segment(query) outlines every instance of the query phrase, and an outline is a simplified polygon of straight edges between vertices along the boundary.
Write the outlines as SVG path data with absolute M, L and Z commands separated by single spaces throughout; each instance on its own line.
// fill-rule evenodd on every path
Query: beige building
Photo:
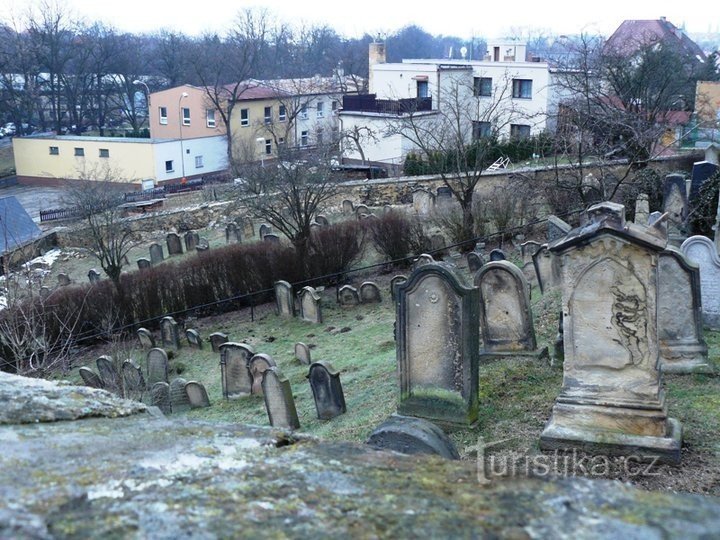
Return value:
M 697 119 L 701 127 L 711 128 L 720 126 L 720 82 L 708 81 L 698 81 L 696 86 L 695 110 Z

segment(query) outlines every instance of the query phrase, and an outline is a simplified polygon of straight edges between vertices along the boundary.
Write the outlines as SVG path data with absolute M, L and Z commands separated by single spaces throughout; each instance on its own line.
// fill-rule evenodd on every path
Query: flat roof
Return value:
M 88 142 L 109 143 L 137 143 L 148 144 L 179 141 L 179 138 L 155 138 L 111 137 L 88 136 L 68 135 L 59 135 L 44 133 L 17 137 L 17 139 L 36 139 L 66 141 Z M 189 137 L 182 140 L 191 140 Z

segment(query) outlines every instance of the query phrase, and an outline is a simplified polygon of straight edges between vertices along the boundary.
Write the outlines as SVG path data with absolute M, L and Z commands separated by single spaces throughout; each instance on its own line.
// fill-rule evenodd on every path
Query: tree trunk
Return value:
M 461 201 L 462 217 L 462 240 L 469 240 L 475 237 L 474 228 L 474 216 L 472 210 L 472 196 L 466 197 Z M 474 247 L 474 242 L 469 242 L 460 246 L 460 250 L 464 252 L 470 252 Z

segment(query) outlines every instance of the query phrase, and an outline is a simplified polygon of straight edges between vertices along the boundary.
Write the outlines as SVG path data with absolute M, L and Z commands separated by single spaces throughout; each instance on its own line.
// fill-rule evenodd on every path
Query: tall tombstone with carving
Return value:
M 666 176 L 664 185 L 663 200 L 663 212 L 668 213 L 668 219 L 667 223 L 668 231 L 668 240 L 673 245 L 679 246 L 687 236 L 688 199 L 687 194 L 685 176 L 678 174 L 671 174 Z
M 321 304 L 321 297 L 313 287 L 306 286 L 301 289 L 298 294 L 300 309 L 300 316 L 303 320 L 314 323 L 323 323 Z
M 559 286 L 561 279 L 561 272 L 559 264 L 559 258 L 548 249 L 548 245 L 544 244 L 533 256 L 533 264 L 536 274 L 536 278 L 542 294 Z
M 153 348 L 146 354 L 147 380 L 147 385 L 151 386 L 158 382 L 168 382 L 169 364 L 168 356 L 164 350 L 160 348 Z
M 111 357 L 103 355 L 97 358 L 96 361 L 99 376 L 102 382 L 103 388 L 109 391 L 122 396 L 122 381 L 121 376 L 114 363 Z
M 178 349 L 181 347 L 181 343 L 178 324 L 173 317 L 168 316 L 161 318 L 160 324 L 161 338 L 163 346 L 169 346 Z
M 400 385 L 399 414 L 424 418 L 448 426 L 467 426 L 476 422 L 478 413 L 479 294 L 477 287 L 467 287 L 452 268 L 442 263 L 430 263 L 415 269 L 406 282 L 397 285 L 396 322 L 396 352 Z
M 186 252 L 190 253 L 194 251 L 200 242 L 199 234 L 194 231 L 187 231 L 184 236 L 185 248 Z
M 249 362 L 255 353 L 252 347 L 243 343 L 226 342 L 220 345 L 219 349 L 221 357 L 220 361 L 223 395 L 224 398 L 229 399 L 250 395 L 252 391 L 252 379 L 249 368 Z
M 157 243 L 154 243 L 149 246 L 149 252 L 151 263 L 153 266 L 157 264 L 163 262 L 164 258 L 163 248 L 161 244 Z
M 340 381 L 340 373 L 328 362 L 318 361 L 311 364 L 307 377 L 311 387 L 316 408 L 318 420 L 328 420 L 346 412 L 346 407 L 342 385 Z
M 270 367 L 263 373 L 262 384 L 262 388 L 266 410 L 269 418 L 270 424 L 274 427 L 283 428 L 293 430 L 301 428 L 289 380 L 287 379 L 277 367 Z
M 182 255 L 183 253 L 182 241 L 179 235 L 175 233 L 170 233 L 166 235 L 166 242 L 169 256 L 178 255 Z
M 292 287 L 288 282 L 281 280 L 274 283 L 276 310 L 277 315 L 283 317 L 293 317 L 295 313 L 294 302 Z
M 540 447 L 544 449 L 572 449 L 618 455 L 655 456 L 666 462 L 679 463 L 682 433 L 681 423 L 668 417 L 661 377 L 657 331 L 658 258 L 668 242 L 661 228 L 642 226 L 626 222 L 624 206 L 604 201 L 588 209 L 589 224 L 573 231 L 549 248 L 561 258 L 564 361 L 563 385 L 554 405 L 550 419 L 541 435 Z
M 690 260 L 699 266 L 700 274 L 702 312 L 704 325 L 716 330 L 720 328 L 720 259 L 712 241 L 705 237 L 700 235 L 688 238 L 681 246 L 682 253 Z

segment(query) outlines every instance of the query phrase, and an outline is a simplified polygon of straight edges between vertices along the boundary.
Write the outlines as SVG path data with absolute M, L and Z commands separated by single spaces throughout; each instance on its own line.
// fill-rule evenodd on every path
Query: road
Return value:
M 56 187 L 13 186 L 0 189 L 0 197 L 15 196 L 35 222 L 39 224 L 40 220 L 39 214 L 40 210 L 46 210 L 63 207 L 62 199 L 63 193 L 62 188 Z

